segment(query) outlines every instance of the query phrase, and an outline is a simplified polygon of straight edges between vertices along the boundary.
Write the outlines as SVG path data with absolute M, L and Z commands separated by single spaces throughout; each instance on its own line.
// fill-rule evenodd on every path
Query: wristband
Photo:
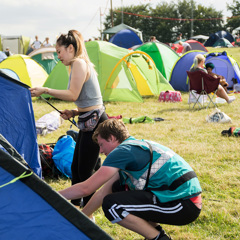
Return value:
M 73 119 L 75 116 L 74 110 L 71 110 L 72 114 Z

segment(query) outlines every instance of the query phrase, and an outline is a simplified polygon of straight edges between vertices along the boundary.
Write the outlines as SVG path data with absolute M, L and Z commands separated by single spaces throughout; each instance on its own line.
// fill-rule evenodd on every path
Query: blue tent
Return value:
M 207 52 L 201 51 L 189 51 L 182 55 L 176 62 L 171 73 L 170 80 L 169 82 L 175 90 L 181 91 L 185 91 L 185 92 L 189 91 L 188 82 L 187 72 L 186 71 L 190 70 L 193 64 L 195 56 L 198 54 L 204 54 Z
M 26 161 L 35 173 L 41 178 L 41 168 L 40 159 L 37 141 L 37 136 L 36 131 L 35 122 L 30 91 L 28 90 L 28 86 L 6 75 L 0 71 L 0 85 L 1 93 L 0 98 L 1 102 L 0 107 L 0 132 L 8 141 L 19 153 Z
M 240 69 L 238 64 L 236 60 L 229 56 L 226 51 L 222 51 L 224 52 L 213 52 L 206 54 L 205 58 L 206 56 L 205 64 L 210 62 L 214 64 L 214 67 L 213 72 L 219 75 L 220 75 L 224 76 L 229 85 L 228 88 L 232 88 L 233 87 L 233 83 L 232 79 L 235 78 L 239 84 L 240 82 Z
M 218 39 L 223 38 L 227 39 L 230 43 L 234 42 L 234 38 L 229 32 L 225 31 L 218 31 L 218 32 L 211 34 L 208 39 L 204 44 L 205 47 L 209 47 L 213 46 L 213 45 Z
M 114 240 L 64 198 L 38 177 L 26 166 L 27 164 L 15 150 L 5 140 L 0 133 L 0 145 L 5 146 L 3 151 L 0 147 L 0 194 L 1 198 L 0 203 L 0 239 L 29 240 L 27 239 L 42 240 L 92 240 Z
M 127 48 L 127 49 L 132 47 L 136 45 L 142 44 L 142 42 L 136 33 L 129 29 L 123 29 L 116 33 L 109 41 L 110 42 L 120 47 Z

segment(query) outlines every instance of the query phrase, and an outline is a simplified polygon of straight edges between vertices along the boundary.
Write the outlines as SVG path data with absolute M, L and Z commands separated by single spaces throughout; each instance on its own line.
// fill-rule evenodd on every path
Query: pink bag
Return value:
M 178 102 L 182 101 L 181 94 L 179 91 L 162 91 L 159 96 L 159 101 L 162 102 Z

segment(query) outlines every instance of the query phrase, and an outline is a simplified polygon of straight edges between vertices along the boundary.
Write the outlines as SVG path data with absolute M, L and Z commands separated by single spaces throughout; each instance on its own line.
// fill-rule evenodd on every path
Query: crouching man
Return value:
M 152 141 L 138 140 L 131 136 L 123 122 L 115 119 L 109 119 L 100 124 L 93 135 L 94 140 L 100 145 L 100 152 L 107 156 L 101 168 L 87 180 L 60 191 L 63 196 L 68 199 L 76 199 L 95 193 L 82 211 L 88 216 L 91 216 L 101 205 L 105 215 L 112 223 L 116 223 L 141 235 L 148 239 L 158 239 L 165 240 L 170 239 L 159 224 L 179 225 L 185 225 L 191 223 L 199 216 L 201 209 L 201 188 L 196 174 L 185 160 L 168 148 Z

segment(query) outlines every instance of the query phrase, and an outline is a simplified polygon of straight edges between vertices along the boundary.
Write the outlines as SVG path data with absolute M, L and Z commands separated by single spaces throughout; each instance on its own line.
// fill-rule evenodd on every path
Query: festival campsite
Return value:
M 108 15 L 100 9 L 100 18 L 107 16 L 105 22 L 101 24 L 98 37 L 82 38 L 79 29 L 69 28 L 66 33 L 59 32 L 49 46 L 44 46 L 47 36 L 35 50 L 34 40 L 22 35 L 0 35 L 0 111 L 0 240 L 56 239 L 61 240 L 148 240 L 204 240 L 240 239 L 240 146 L 239 142 L 240 132 L 239 110 L 240 98 L 240 29 L 234 31 L 215 17 L 207 31 L 201 28 L 209 19 L 208 15 L 192 15 L 190 20 L 183 15 L 179 18 L 155 16 L 160 9 L 172 6 L 171 12 L 186 3 L 186 9 L 190 13 L 188 2 L 180 1 L 174 5 L 159 3 L 155 10 L 150 3 L 119 10 L 115 9 Z M 200 9 L 194 0 L 191 10 L 197 13 Z M 134 21 L 145 22 L 138 28 L 132 27 Z M 170 33 L 169 42 L 160 41 Z M 185 30 L 192 22 L 190 34 Z M 225 88 L 221 85 L 222 79 L 228 84 Z M 154 27 L 156 32 L 147 32 Z M 116 134 L 116 126 L 121 126 Z M 9 46 L 14 53 L 8 52 Z M 113 120 L 112 125 L 106 125 Z

